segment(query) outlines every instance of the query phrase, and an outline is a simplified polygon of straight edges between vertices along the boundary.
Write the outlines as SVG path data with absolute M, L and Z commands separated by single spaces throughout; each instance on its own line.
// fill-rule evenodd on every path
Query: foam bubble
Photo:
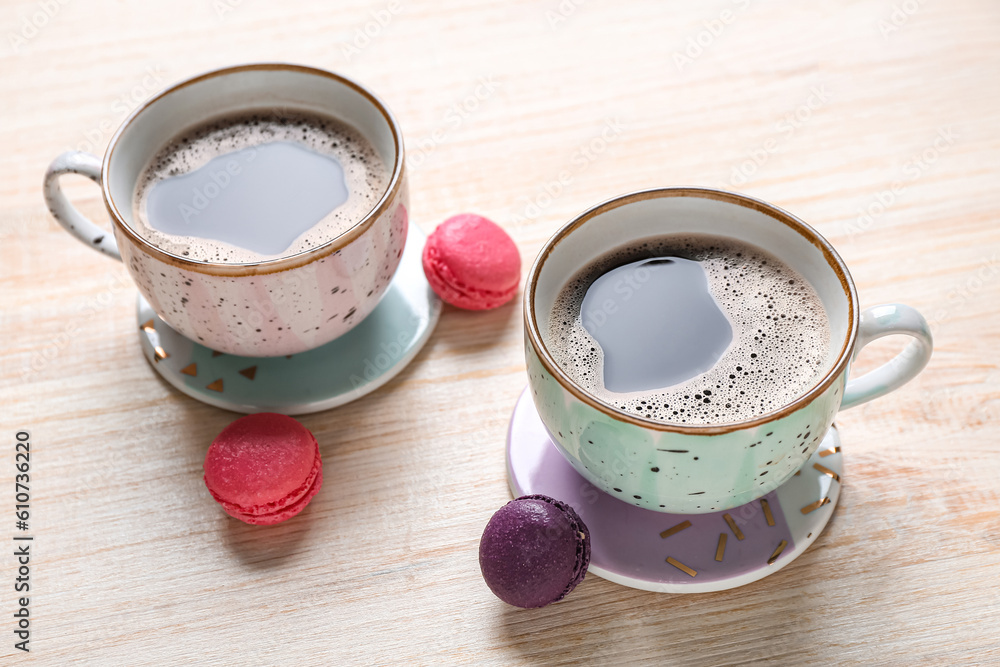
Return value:
M 168 252 L 194 260 L 228 263 L 251 263 L 293 255 L 325 243 L 341 235 L 372 210 L 387 189 L 390 174 L 374 147 L 354 128 L 334 118 L 313 112 L 279 110 L 275 109 L 242 114 L 230 114 L 195 126 L 175 138 L 153 156 L 139 177 L 133 199 L 133 229 L 152 244 Z M 190 236 L 167 234 L 153 228 L 148 222 L 146 202 L 153 186 L 163 179 L 193 171 L 219 156 L 276 141 L 293 141 L 336 159 L 342 167 L 349 194 L 347 201 L 301 235 L 284 251 L 277 255 L 264 255 L 220 241 Z
M 581 387 L 604 403 L 637 416 L 666 423 L 693 424 L 716 424 L 747 420 L 779 409 L 812 387 L 825 370 L 830 351 L 830 329 L 827 314 L 814 288 L 790 267 L 758 247 L 738 241 L 706 235 L 666 235 L 640 240 L 606 253 L 570 279 L 555 301 L 545 338 L 546 346 L 558 365 Z M 580 311 L 587 290 L 598 277 L 619 266 L 644 259 L 670 256 L 700 261 L 708 278 L 709 290 L 733 325 L 733 342 L 714 368 L 683 383 L 662 389 L 624 394 L 610 391 L 603 386 L 603 355 L 600 347 L 584 326 Z

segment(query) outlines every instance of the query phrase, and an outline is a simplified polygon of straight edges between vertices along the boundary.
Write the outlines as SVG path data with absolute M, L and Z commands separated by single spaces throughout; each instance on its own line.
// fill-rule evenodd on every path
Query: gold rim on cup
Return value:
M 150 255 L 168 264 L 201 273 L 232 276 L 258 275 L 290 270 L 327 256 L 347 246 L 369 229 L 377 218 L 385 212 L 401 188 L 405 166 L 402 132 L 395 118 L 380 98 L 360 84 L 344 76 L 322 69 L 287 63 L 252 63 L 213 70 L 174 83 L 146 100 L 130 113 L 111 138 L 103 160 L 102 171 L 102 191 L 105 204 L 114 224 L 134 245 Z M 111 195 L 109 183 L 109 167 L 120 137 L 136 118 L 159 99 L 198 82 L 245 71 L 289 71 L 324 77 L 345 85 L 365 97 L 384 118 L 392 134 L 396 155 L 388 187 L 373 209 L 345 232 L 316 247 L 289 256 L 250 263 L 223 264 L 191 259 L 168 252 L 156 246 L 137 233 L 125 221 Z
M 699 187 L 671 187 L 644 190 L 617 196 L 591 207 L 563 226 L 545 243 L 528 273 L 527 288 L 524 293 L 524 318 L 527 335 L 543 367 L 565 389 L 582 402 L 614 419 L 652 430 L 697 435 L 714 435 L 758 427 L 783 417 L 803 407 L 822 394 L 846 369 L 850 361 L 859 326 L 859 313 L 855 286 L 844 262 L 829 242 L 814 229 L 799 218 L 780 208 L 749 196 L 718 189 Z M 542 266 L 558 244 L 590 219 L 619 207 L 640 201 L 668 197 L 694 197 L 719 201 L 756 210 L 785 225 L 802 236 L 821 251 L 828 264 L 837 276 L 848 302 L 850 324 L 839 354 L 834 364 L 814 386 L 780 408 L 750 420 L 710 425 L 685 425 L 661 422 L 630 414 L 600 401 L 586 392 L 569 378 L 556 363 L 549 352 L 539 331 L 534 306 L 537 284 Z

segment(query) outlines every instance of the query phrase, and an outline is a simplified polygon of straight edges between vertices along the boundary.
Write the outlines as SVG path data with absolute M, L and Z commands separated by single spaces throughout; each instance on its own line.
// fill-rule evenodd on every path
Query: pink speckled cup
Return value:
M 268 63 L 243 65 L 212 71 L 174 84 L 140 105 L 115 133 L 102 160 L 88 153 L 73 151 L 57 156 L 45 174 L 44 193 L 49 210 L 64 228 L 88 246 L 124 262 L 143 296 L 166 323 L 187 337 L 217 351 L 244 356 L 274 356 L 296 354 L 322 345 L 349 331 L 375 308 L 397 269 L 405 243 L 408 224 L 408 203 L 401 129 L 389 110 L 376 96 L 358 83 L 324 70 L 290 64 Z M 370 141 L 391 173 L 386 191 L 372 210 L 341 235 L 302 253 L 250 264 L 215 263 L 194 260 L 165 251 L 138 234 L 132 225 L 132 198 L 141 169 L 158 149 L 193 124 L 227 113 L 277 108 L 319 111 L 350 123 Z M 100 184 L 113 225 L 112 235 L 75 210 L 60 188 L 59 177 L 67 173 L 81 174 Z

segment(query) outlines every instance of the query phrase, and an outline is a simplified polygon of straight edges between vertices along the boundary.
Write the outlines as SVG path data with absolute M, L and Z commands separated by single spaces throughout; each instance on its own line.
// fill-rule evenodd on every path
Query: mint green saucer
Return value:
M 343 336 L 321 347 L 288 357 L 243 357 L 219 353 L 185 338 L 160 319 L 142 296 L 138 296 L 137 315 L 141 346 L 148 361 L 163 378 L 183 393 L 207 404 L 241 413 L 274 412 L 295 415 L 321 411 L 345 404 L 377 389 L 399 373 L 416 355 L 429 338 L 441 313 L 441 302 L 425 280 L 420 257 L 427 236 L 411 224 L 405 249 L 395 276 L 380 303 L 365 320 Z

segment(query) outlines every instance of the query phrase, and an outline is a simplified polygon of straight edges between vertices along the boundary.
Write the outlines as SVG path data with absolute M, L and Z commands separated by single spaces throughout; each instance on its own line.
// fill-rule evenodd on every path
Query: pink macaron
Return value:
M 425 275 L 433 290 L 446 302 L 463 309 L 480 310 L 495 308 L 509 301 L 517 293 L 521 270 L 521 259 L 515 243 L 503 229 L 485 217 L 465 212 L 447 219 L 427 239 L 422 258 Z
M 287 520 L 302 511 L 322 486 L 322 464 L 317 441 L 309 430 L 292 417 L 273 413 L 259 413 L 240 418 L 225 428 L 210 445 L 204 463 L 204 481 L 213 498 L 222 505 L 227 514 L 247 523 L 258 525 L 271 525 Z

